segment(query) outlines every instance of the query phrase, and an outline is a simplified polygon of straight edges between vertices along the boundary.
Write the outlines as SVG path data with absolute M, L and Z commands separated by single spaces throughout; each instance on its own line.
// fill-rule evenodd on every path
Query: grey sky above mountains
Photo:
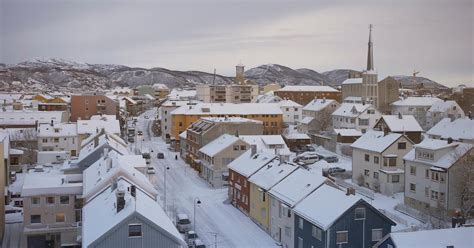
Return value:
M 218 73 L 230 76 L 234 74 L 234 66 L 240 62 L 244 63 L 247 69 L 263 64 L 274 63 L 296 68 L 309 68 L 320 72 L 334 69 L 347 68 L 361 70 L 366 66 L 368 27 L 371 22 L 374 26 L 373 33 L 375 66 L 381 78 L 388 75 L 410 75 L 414 69 L 421 71 L 420 75 L 450 86 L 462 83 L 474 86 L 474 0 L 374 0 L 343 1 L 305 0 L 300 1 L 280 0 L 176 0 L 172 1 L 48 0 L 0 0 L 0 62 L 11 64 L 32 59 L 60 58 L 79 62 L 120 64 L 147 68 L 158 67 L 180 70 L 198 70 L 212 72 L 215 67 Z

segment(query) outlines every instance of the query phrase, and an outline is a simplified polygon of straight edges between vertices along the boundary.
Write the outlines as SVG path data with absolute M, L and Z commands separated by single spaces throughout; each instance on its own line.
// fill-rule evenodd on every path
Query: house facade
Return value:
M 49 124 L 45 123 L 39 125 L 38 130 L 38 151 L 64 151 L 68 152 L 69 156 L 73 157 L 78 156 L 78 152 L 80 147 L 79 137 L 77 131 L 77 123 L 55 123 Z
M 362 132 L 363 133 L 371 129 L 380 118 L 381 114 L 373 105 L 369 104 L 361 104 L 343 103 L 336 111 L 332 113 L 332 124 L 334 129 L 354 129 Z
M 430 129 L 427 120 L 427 112 L 434 104 L 438 102 L 442 102 L 442 100 L 438 98 L 434 97 L 407 97 L 394 102 L 391 105 L 392 109 L 391 111 L 392 115 L 398 115 L 399 113 L 403 115 L 413 115 L 422 128 L 425 130 Z
M 353 149 L 352 154 L 352 181 L 357 184 L 374 190 L 381 193 L 389 196 L 395 193 L 404 191 L 404 178 L 405 174 L 404 167 L 403 158 L 411 149 L 414 143 L 404 135 L 393 133 L 386 133 L 378 131 L 372 131 L 365 134 L 351 145 Z
M 299 104 L 291 100 L 283 100 L 277 103 L 280 107 L 283 113 L 283 120 L 285 123 L 292 124 L 296 124 L 302 117 L 302 105 Z
M 380 119 L 374 126 L 374 130 L 382 131 L 387 133 L 389 132 L 403 134 L 407 136 L 411 140 L 415 143 L 420 143 L 422 139 L 422 134 L 423 130 L 414 117 L 410 115 L 403 116 L 401 113 L 397 115 L 383 115 Z
M 302 110 L 302 118 L 298 124 L 298 131 L 306 133 L 310 132 L 311 133 L 317 132 L 330 129 L 332 126 L 332 121 L 331 114 L 341 105 L 335 100 L 322 98 L 324 99 L 314 99 L 304 106 Z
M 286 86 L 283 88 L 274 91 L 275 95 L 283 99 L 288 99 L 293 101 L 299 104 L 304 105 L 308 104 L 309 102 L 316 98 L 321 99 L 325 98 L 328 99 L 332 99 L 341 102 L 341 98 L 342 96 L 341 92 L 329 86 L 311 86 L 295 85 L 293 86 Z
M 450 118 L 448 119 L 453 120 L 465 117 L 465 113 L 456 101 L 450 100 L 445 100 L 443 101 L 439 101 L 433 104 L 430 109 L 426 112 L 427 129 L 429 129 L 436 125 L 440 121 L 445 118 Z
M 100 95 L 93 93 L 94 94 L 75 95 L 71 96 L 71 121 L 75 122 L 79 119 L 84 120 L 88 120 L 91 116 L 103 114 L 108 115 L 117 115 L 119 106 L 117 102 L 104 95 Z

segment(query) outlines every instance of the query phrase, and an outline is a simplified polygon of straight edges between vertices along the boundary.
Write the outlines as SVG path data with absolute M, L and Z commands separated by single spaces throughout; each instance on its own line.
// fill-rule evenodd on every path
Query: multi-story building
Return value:
M 387 195 L 391 195 L 395 193 L 404 191 L 404 168 L 403 157 L 412 149 L 413 142 L 404 135 L 395 133 L 386 133 L 378 131 L 369 131 L 352 144 L 352 181 L 362 186 L 373 189 L 377 192 Z
M 428 130 L 427 114 L 428 110 L 437 102 L 442 102 L 442 100 L 438 98 L 434 97 L 406 97 L 391 104 L 392 108 L 392 114 L 395 115 L 399 114 L 406 115 L 413 115 L 418 122 L 424 130 Z
M 283 100 L 277 103 L 280 107 L 283 113 L 283 121 L 286 123 L 291 124 L 295 124 L 300 120 L 302 119 L 302 105 L 299 104 L 291 100 Z
M 171 115 L 172 111 L 182 106 L 189 106 L 194 105 L 198 102 L 187 100 L 172 100 L 170 99 L 162 104 L 159 109 L 160 126 L 161 130 L 161 135 L 163 139 L 164 140 L 168 143 L 170 141 L 171 137 L 171 132 L 172 128 L 171 119 L 172 121 Z
M 179 134 L 184 131 L 193 123 L 203 117 L 241 117 L 261 121 L 263 124 L 263 134 L 281 134 L 283 127 L 283 114 L 278 105 L 274 104 L 252 103 L 232 104 L 234 103 L 199 103 L 195 105 L 188 105 L 177 108 L 171 114 L 171 142 L 176 144 L 171 144 L 172 147 L 178 147 L 177 144 L 179 141 Z
M 25 129 L 26 128 L 37 128 L 38 124 L 45 123 L 59 123 L 67 121 L 67 113 L 63 111 L 2 111 L 0 115 L 0 127 L 4 129 L 17 128 Z
M 187 146 L 186 151 L 187 155 L 186 159 L 188 163 L 195 167 L 197 169 L 201 169 L 195 162 L 196 159 L 201 161 L 199 150 L 203 147 L 217 138 L 224 134 L 237 135 L 259 135 L 263 134 L 263 122 L 245 118 L 235 117 L 204 117 L 190 125 L 186 131 L 186 144 Z
M 116 119 L 116 116 L 112 115 L 98 115 L 94 116 L 91 116 L 89 120 L 77 120 L 77 131 L 79 138 L 80 143 L 85 139 L 92 135 L 99 133 L 103 130 L 105 130 L 109 133 L 117 135 L 121 133 L 119 120 Z
M 197 99 L 202 101 L 206 103 L 247 103 L 256 102 L 259 91 L 258 85 L 249 83 L 248 80 L 245 80 L 244 73 L 244 65 L 240 64 L 236 66 L 236 84 L 224 85 L 210 85 L 204 84 L 196 86 Z
M 73 246 L 79 246 L 78 240 L 78 236 L 81 224 L 82 192 L 82 174 L 75 174 L 65 175 L 61 174 L 59 170 L 52 168 L 45 168 L 38 166 L 34 169 L 29 171 L 25 176 L 21 196 L 23 197 L 24 225 L 23 233 L 24 235 L 22 243 L 29 247 L 50 247 Z
M 307 105 L 311 101 L 316 98 L 324 99 L 322 98 L 337 100 L 335 101 L 341 102 L 342 98 L 341 92 L 329 86 L 285 86 L 285 87 L 274 91 L 275 95 L 283 99 L 288 99 L 298 103 L 302 105 Z
M 465 113 L 456 101 L 448 100 L 440 101 L 434 103 L 428 110 L 426 114 L 427 115 L 426 120 L 427 129 L 431 128 L 444 118 L 448 118 L 452 120 L 465 117 Z
M 200 174 L 212 187 L 220 187 L 228 185 L 228 170 L 227 165 L 241 155 L 250 148 L 248 144 L 234 135 L 224 134 L 199 149 L 201 163 L 199 168 Z
M 297 165 L 284 162 L 277 158 L 270 163 L 263 167 L 247 179 L 250 184 L 250 206 L 249 217 L 267 232 L 270 232 L 270 199 L 268 191 L 279 182 L 289 175 L 299 167 Z
M 321 131 L 329 129 L 332 127 L 332 120 L 331 115 L 336 109 L 340 107 L 340 104 L 336 101 L 332 99 L 314 99 L 302 108 L 302 112 L 303 118 L 299 121 L 298 126 L 298 131 L 305 133 L 312 133 Z
M 391 227 L 397 224 L 390 219 L 364 200 L 358 196 L 352 195 L 328 185 L 324 184 L 296 205 L 293 212 L 294 216 L 294 245 L 289 247 L 307 248 L 314 247 L 326 247 L 330 248 L 351 247 L 369 248 L 382 239 L 383 237 L 391 232 Z
M 309 171 L 302 168 L 297 169 L 277 184 L 269 191 L 270 221 L 269 232 L 274 240 L 281 244 L 282 247 L 294 247 L 294 214 L 292 214 L 292 208 L 312 192 L 328 181 L 325 177 L 322 176 L 322 171 Z
M 153 87 L 154 92 L 154 96 L 156 100 L 162 100 L 167 98 L 170 93 L 170 89 L 164 84 L 153 84 L 152 89 Z
M 422 134 L 423 130 L 414 117 L 410 115 L 405 115 L 400 114 L 396 115 L 383 115 L 380 119 L 374 126 L 374 130 L 382 131 L 386 133 L 392 132 L 393 133 L 397 133 L 406 135 L 409 139 L 415 143 L 420 143 L 422 139 Z
M 231 204 L 246 214 L 249 214 L 251 204 L 250 193 L 250 185 L 248 178 L 250 177 L 263 167 L 268 165 L 279 164 L 280 161 L 276 155 L 272 153 L 264 152 L 257 153 L 257 149 L 255 145 L 250 147 L 252 148 L 244 153 L 228 165 L 229 171 L 229 199 L 231 200 Z
M 78 119 L 83 120 L 87 120 L 91 118 L 91 116 L 103 114 L 106 115 L 118 115 L 118 103 L 107 96 L 94 93 L 93 94 L 75 95 L 71 96 L 71 121 L 76 122 Z
M 9 184 L 7 179 L 9 174 L 8 166 L 9 148 L 9 137 L 7 132 L 0 132 L 0 188 L 1 192 L 5 192 L 5 187 Z M 0 213 L 0 239 L 3 240 L 3 236 L 5 228 L 5 213 L 5 201 L 6 197 L 2 196 L 0 199 Z
M 440 218 L 445 218 L 448 216 L 452 216 L 455 211 L 460 210 L 463 215 L 472 214 L 472 205 L 466 208 L 464 199 L 469 199 L 469 186 L 472 190 L 472 166 L 474 162 L 474 150 L 472 144 L 454 142 L 451 140 L 436 140 L 427 138 L 423 140 L 420 144 L 414 145 L 414 147 L 409 153 L 404 156 L 405 168 L 405 204 L 421 211 L 427 214 Z
M 426 132 L 429 138 L 435 139 L 446 140 L 451 139 L 455 141 L 466 143 L 474 144 L 474 120 L 468 118 L 464 118 L 452 120 L 448 118 L 445 118 L 438 122 L 436 125 Z
M 39 125 L 38 130 L 38 151 L 65 151 L 72 157 L 77 157 L 80 146 L 79 137 L 77 131 L 77 123 L 52 123 L 50 124 L 44 123 Z
M 375 124 L 380 118 L 381 114 L 373 105 L 369 104 L 361 104 L 343 103 L 337 110 L 332 113 L 332 124 L 334 129 L 354 129 L 360 131 L 364 133 L 369 130 L 372 129 Z
M 286 143 L 282 135 L 239 135 L 239 138 L 243 140 L 249 144 L 255 146 L 258 152 L 263 152 L 263 151 L 271 153 L 278 155 L 281 161 L 289 161 L 292 153 Z

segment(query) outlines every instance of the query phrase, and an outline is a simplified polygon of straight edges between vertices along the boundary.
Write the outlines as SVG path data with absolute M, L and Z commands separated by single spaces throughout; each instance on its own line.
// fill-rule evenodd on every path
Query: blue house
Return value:
M 300 202 L 294 209 L 295 216 L 294 243 L 294 248 L 325 248 L 329 247 L 340 248 L 362 248 L 370 248 L 385 236 L 391 232 L 391 227 L 397 224 L 391 220 L 358 196 L 352 195 L 346 195 L 345 192 L 328 185 L 323 185 Z

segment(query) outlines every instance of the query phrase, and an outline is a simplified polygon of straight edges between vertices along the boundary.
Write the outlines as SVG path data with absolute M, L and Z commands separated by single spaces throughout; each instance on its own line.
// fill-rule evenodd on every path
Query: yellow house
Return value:
M 250 210 L 249 212 L 250 218 L 268 232 L 270 231 L 269 219 L 270 211 L 270 199 L 268 193 L 270 189 L 298 168 L 296 165 L 282 162 L 277 158 L 275 159 L 259 170 L 249 178 L 250 188 Z
M 179 107 L 171 113 L 171 138 L 179 141 L 179 134 L 187 129 L 187 127 L 198 120 L 202 117 L 239 117 L 262 121 L 263 123 L 263 134 L 281 134 L 283 129 L 283 113 L 277 104 L 265 103 L 243 103 L 239 104 L 227 103 L 201 103 L 194 105 L 187 105 Z

